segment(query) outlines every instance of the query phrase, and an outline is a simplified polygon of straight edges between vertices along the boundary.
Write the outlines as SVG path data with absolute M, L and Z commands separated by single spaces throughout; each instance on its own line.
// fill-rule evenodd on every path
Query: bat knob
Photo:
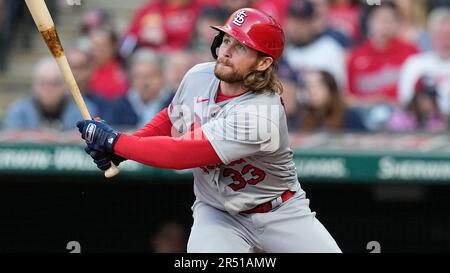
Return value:
M 104 174 L 106 178 L 110 178 L 115 176 L 119 173 L 119 169 L 111 162 L 111 167 L 107 170 L 106 170 Z

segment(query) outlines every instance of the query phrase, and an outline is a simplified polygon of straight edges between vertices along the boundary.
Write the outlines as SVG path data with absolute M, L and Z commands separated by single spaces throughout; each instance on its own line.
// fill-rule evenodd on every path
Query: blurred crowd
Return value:
M 117 128 L 131 130 L 142 126 L 169 104 L 185 73 L 196 63 L 212 61 L 210 46 L 216 32 L 208 26 L 222 25 L 230 14 L 238 8 L 251 6 L 263 10 L 279 20 L 285 30 L 286 47 L 278 68 L 278 74 L 285 90 L 282 95 L 291 132 L 327 131 L 332 132 L 350 131 L 357 132 L 412 132 L 417 131 L 442 132 L 450 127 L 450 0 L 381 0 L 381 5 L 370 5 L 358 0 L 144 0 L 123 34 L 117 31 L 115 17 L 104 10 L 86 10 L 80 23 L 78 45 L 66 50 L 68 59 L 91 114 L 100 117 Z M 59 69 L 51 57 L 45 57 L 35 65 L 29 95 L 11 104 L 1 123 L 4 130 L 32 129 L 74 130 L 76 121 L 82 118 L 70 96 Z M 1 9 L 12 12 L 0 17 L 1 45 L 6 48 L 16 10 Z M 4 6 L 17 1 L 0 0 L 0 6 Z

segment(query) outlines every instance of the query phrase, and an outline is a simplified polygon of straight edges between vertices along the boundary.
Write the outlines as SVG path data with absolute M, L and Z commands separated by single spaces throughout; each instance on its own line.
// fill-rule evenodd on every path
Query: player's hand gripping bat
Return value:
M 53 55 L 63 75 L 73 97 L 84 119 L 91 119 L 91 116 L 87 108 L 79 89 L 66 57 L 55 27 L 54 23 L 44 0 L 25 0 L 25 1 L 37 27 L 46 43 L 49 49 Z M 105 173 L 105 177 L 109 178 L 117 175 L 119 171 L 117 167 L 111 162 L 111 166 Z

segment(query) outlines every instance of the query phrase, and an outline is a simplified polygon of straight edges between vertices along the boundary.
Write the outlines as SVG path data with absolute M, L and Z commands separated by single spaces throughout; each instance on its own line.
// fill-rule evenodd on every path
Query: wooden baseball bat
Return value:
M 84 101 L 66 57 L 52 18 L 44 0 L 25 0 L 26 3 L 36 25 L 47 45 L 50 51 L 53 55 L 64 77 L 66 82 L 69 86 L 70 91 L 84 119 L 91 119 L 91 116 Z M 119 171 L 117 167 L 111 162 L 111 167 L 104 173 L 107 178 L 117 175 Z

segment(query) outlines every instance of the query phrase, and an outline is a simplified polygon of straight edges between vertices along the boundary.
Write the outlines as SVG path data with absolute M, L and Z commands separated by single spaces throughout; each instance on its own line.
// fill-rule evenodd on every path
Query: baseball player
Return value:
M 341 252 L 335 241 L 309 208 L 309 202 L 298 180 L 292 152 L 289 144 L 285 113 L 280 96 L 282 88 L 275 74 L 276 66 L 284 47 L 284 34 L 279 24 L 271 17 L 257 9 L 246 8 L 235 11 L 223 26 L 212 26 L 218 33 L 213 42 L 211 50 L 216 62 L 197 64 L 186 73 L 169 107 L 163 110 L 144 127 L 131 135 L 118 132 L 102 121 L 86 120 L 76 123 L 87 144 L 86 150 L 93 158 L 99 168 L 103 170 L 109 168 L 111 159 L 116 165 L 126 159 L 133 160 L 151 166 L 160 168 L 183 169 L 193 168 L 195 201 L 192 207 L 194 220 L 187 247 L 188 252 Z

